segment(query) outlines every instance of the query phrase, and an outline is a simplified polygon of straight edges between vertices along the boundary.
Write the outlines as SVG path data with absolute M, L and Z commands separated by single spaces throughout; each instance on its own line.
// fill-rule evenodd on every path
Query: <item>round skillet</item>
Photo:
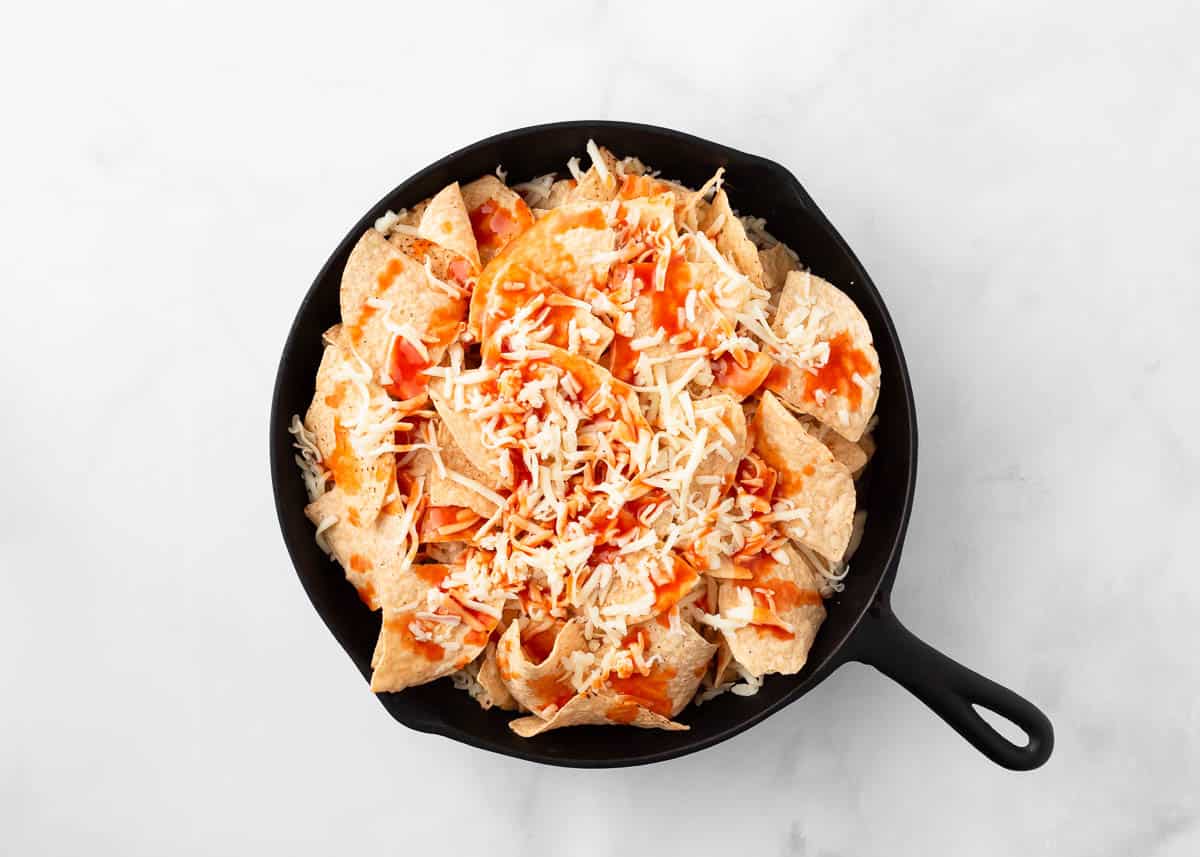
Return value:
M 792 174 L 774 162 L 672 130 L 631 123 L 586 121 L 542 125 L 508 132 L 480 141 L 438 161 L 395 188 L 353 226 L 318 274 L 294 318 L 278 369 L 270 420 L 271 469 L 278 517 L 292 561 L 312 604 L 365 678 L 381 620 L 361 603 L 338 569 L 315 545 L 312 526 L 303 513 L 306 497 L 287 430 L 291 415 L 306 411 L 322 349 L 321 333 L 338 321 L 340 276 L 352 246 L 379 215 L 431 196 L 451 181 L 469 181 L 502 165 L 515 182 L 563 168 L 568 158 L 583 153 L 589 137 L 621 155 L 635 155 L 670 177 L 697 188 L 723 165 L 733 201 L 741 211 L 766 218 L 771 232 L 799 253 L 804 264 L 851 295 L 870 323 L 882 370 L 877 451 L 860 489 L 859 504 L 869 512 L 865 534 L 842 593 L 827 603 L 828 615 L 801 674 L 768 677 L 758 695 L 746 698 L 727 694 L 700 707 L 688 706 L 677 719 L 690 725 L 690 731 L 672 732 L 615 727 L 577 727 L 523 740 L 509 731 L 505 712 L 484 710 L 445 680 L 378 697 L 392 716 L 410 728 L 438 734 L 487 750 L 546 764 L 580 767 L 612 767 L 652 763 L 697 751 L 734 736 L 792 703 L 848 660 L 870 664 L 910 690 L 985 755 L 1004 767 L 1026 770 L 1041 766 L 1050 755 L 1054 738 L 1050 722 L 1037 708 L 1012 692 L 962 666 L 915 638 L 891 612 L 890 595 L 913 499 L 917 451 L 917 430 L 911 386 L 898 337 L 882 300 L 861 264 Z M 1030 737 L 1026 747 L 1013 744 L 982 719 L 973 706 L 990 709 L 1016 724 Z

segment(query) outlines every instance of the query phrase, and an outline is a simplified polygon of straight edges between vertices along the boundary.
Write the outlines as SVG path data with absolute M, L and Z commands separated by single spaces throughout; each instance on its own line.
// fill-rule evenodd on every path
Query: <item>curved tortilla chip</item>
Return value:
M 769 392 L 764 392 L 753 423 L 754 447 L 763 460 L 780 474 L 775 496 L 790 500 L 795 509 L 807 511 L 808 521 L 801 519 L 780 522 L 779 527 L 790 538 L 813 549 L 831 561 L 841 561 L 849 541 L 856 500 L 854 485 L 847 468 L 836 460 L 826 446 L 807 432 L 802 424 Z
M 695 401 L 694 411 L 698 429 L 703 426 L 708 428 L 708 444 L 715 439 L 720 439 L 721 448 L 711 453 L 702 460 L 693 477 L 693 484 L 699 488 L 702 496 L 711 496 L 714 491 L 719 497 L 735 478 L 739 463 L 750 449 L 750 441 L 743 409 L 733 397 L 723 392 Z M 712 477 L 719 478 L 719 482 L 711 482 Z
M 548 721 L 534 715 L 510 720 L 509 727 L 520 737 L 529 738 L 554 729 L 580 725 L 626 725 L 641 728 L 655 728 L 670 731 L 682 731 L 690 728 L 609 693 L 588 693 L 578 695 L 560 709 Z
M 847 440 L 830 427 L 818 422 L 814 418 L 805 416 L 802 420 L 807 430 L 827 447 L 836 459 L 846 467 L 853 479 L 857 479 L 869 461 L 870 455 L 869 449 L 873 451 L 870 436 L 865 433 L 858 443 Z
M 494 707 L 509 711 L 517 711 L 520 707 L 502 680 L 496 656 L 496 643 L 493 641 L 488 643 L 484 651 L 476 679 L 484 691 L 484 696 L 478 700 L 482 708 L 487 709 Z
M 703 223 L 704 232 L 717 228 L 715 242 L 718 249 L 743 274 L 750 279 L 753 284 L 761 288 L 764 286 L 764 274 L 757 248 L 746 234 L 744 226 L 732 209 L 724 188 L 718 190 L 709 206 L 706 219 Z
M 562 179 L 552 183 L 547 194 L 538 204 L 538 210 L 545 212 L 559 207 L 570 202 L 571 193 L 577 184 L 573 179 Z
M 800 271 L 800 266 L 797 258 L 788 247 L 782 243 L 778 243 L 767 249 L 758 251 L 760 263 L 764 276 L 764 286 L 771 294 L 771 302 L 777 305 L 778 297 L 785 285 L 787 274 L 792 271 Z
M 674 552 L 669 552 L 665 555 L 655 550 L 641 550 L 625 555 L 615 556 L 609 561 L 613 568 L 613 581 L 599 606 L 601 616 L 607 618 L 624 617 L 628 625 L 636 624 L 664 613 L 673 607 L 700 583 L 700 572 Z
M 573 621 L 565 624 L 555 638 L 552 649 L 545 659 L 536 663 L 529 661 L 521 642 L 521 630 L 519 622 L 512 622 L 497 643 L 497 661 L 501 678 L 512 697 L 521 705 L 546 720 L 567 704 L 578 693 L 571 681 L 565 661 L 569 655 L 584 648 L 585 642 L 581 622 Z
M 786 399 L 790 405 L 830 426 L 849 441 L 858 441 L 874 413 L 880 389 L 880 368 L 870 329 L 860 310 L 848 296 L 824 280 L 805 272 L 792 271 L 788 274 L 772 327 L 798 361 L 814 367 L 810 372 L 791 363 L 778 365 L 767 379 L 766 386 Z M 818 367 L 814 364 L 823 357 L 825 362 Z
M 323 532 L 323 537 L 333 556 L 343 566 L 347 578 L 354 586 L 363 602 L 372 610 L 380 608 L 380 578 L 394 573 L 407 562 L 400 548 L 407 536 L 407 526 L 401 511 L 389 509 L 381 514 L 372 522 L 366 522 L 350 498 L 340 488 L 335 487 L 305 507 L 305 514 L 314 524 L 318 525 L 332 517 L 337 521 Z
M 547 363 L 570 375 L 580 391 L 578 396 L 586 411 L 592 415 L 605 414 L 635 432 L 649 429 L 649 424 L 642 413 L 635 390 L 627 384 L 616 379 L 600 365 L 586 358 L 553 346 L 539 346 L 539 350 L 549 355 L 536 361 Z M 613 437 L 627 441 L 633 441 L 617 433 Z
M 476 270 L 481 269 L 480 258 L 469 215 L 459 184 L 455 181 L 431 198 L 418 226 L 418 235 L 449 249 L 468 259 Z
M 754 605 L 755 619 L 771 617 L 768 623 L 752 624 L 724 634 L 733 657 L 754 676 L 776 673 L 791 675 L 802 669 L 816 634 L 826 615 L 816 574 L 798 552 L 786 545 L 787 563 L 782 564 L 769 557 L 756 558 L 748 565 L 753 577 L 745 581 L 721 581 L 719 603 L 723 615 L 748 601 Z M 780 627 L 778 620 L 790 627 Z

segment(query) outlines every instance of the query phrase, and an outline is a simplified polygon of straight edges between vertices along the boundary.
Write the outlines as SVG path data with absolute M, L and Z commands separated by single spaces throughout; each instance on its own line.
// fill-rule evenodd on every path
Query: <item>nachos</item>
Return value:
M 854 485 L 870 458 L 881 371 L 867 322 L 848 295 L 811 272 L 755 218 L 738 216 L 720 170 L 697 190 L 661 177 L 634 157 L 619 157 L 589 141 L 587 170 L 573 157 L 565 170 L 510 187 L 501 173 L 451 185 L 410 209 L 387 213 L 354 246 L 341 278 L 341 322 L 326 333 L 311 406 L 291 421 L 317 542 L 342 568 L 365 605 L 382 617 L 370 687 L 388 693 L 448 676 L 482 705 L 519 713 L 510 727 L 523 738 L 575 724 L 619 724 L 685 730 L 675 719 L 685 707 L 727 691 L 752 695 L 767 675 L 801 671 L 864 524 Z

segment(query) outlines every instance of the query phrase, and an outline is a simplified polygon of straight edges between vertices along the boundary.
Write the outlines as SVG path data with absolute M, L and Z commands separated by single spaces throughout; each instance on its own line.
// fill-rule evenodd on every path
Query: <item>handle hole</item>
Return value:
M 1008 741 L 1019 748 L 1027 748 L 1030 743 L 1030 736 L 1021 727 L 988 708 L 972 703 L 972 708 L 979 716 Z

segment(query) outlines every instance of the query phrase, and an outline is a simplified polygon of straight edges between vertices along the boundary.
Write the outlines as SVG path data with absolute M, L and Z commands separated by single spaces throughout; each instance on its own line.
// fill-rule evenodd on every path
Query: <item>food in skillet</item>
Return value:
M 673 719 L 685 706 L 727 691 L 751 695 L 766 674 L 799 672 L 825 615 L 823 598 L 838 589 L 862 522 L 853 482 L 867 464 L 881 374 L 868 325 L 854 303 L 833 285 L 802 269 L 795 253 L 732 209 L 719 172 L 694 191 L 589 142 L 590 168 L 584 173 L 572 158 L 567 179 L 550 175 L 510 188 L 496 175 L 449 186 L 412 209 L 385 215 L 353 247 L 341 281 L 341 322 L 328 331 L 311 407 L 292 422 L 318 543 L 336 559 L 366 606 L 383 614 L 370 687 L 388 693 L 448 676 L 481 704 L 524 713 L 510 727 L 525 738 L 562 726 L 608 723 L 683 730 Z

